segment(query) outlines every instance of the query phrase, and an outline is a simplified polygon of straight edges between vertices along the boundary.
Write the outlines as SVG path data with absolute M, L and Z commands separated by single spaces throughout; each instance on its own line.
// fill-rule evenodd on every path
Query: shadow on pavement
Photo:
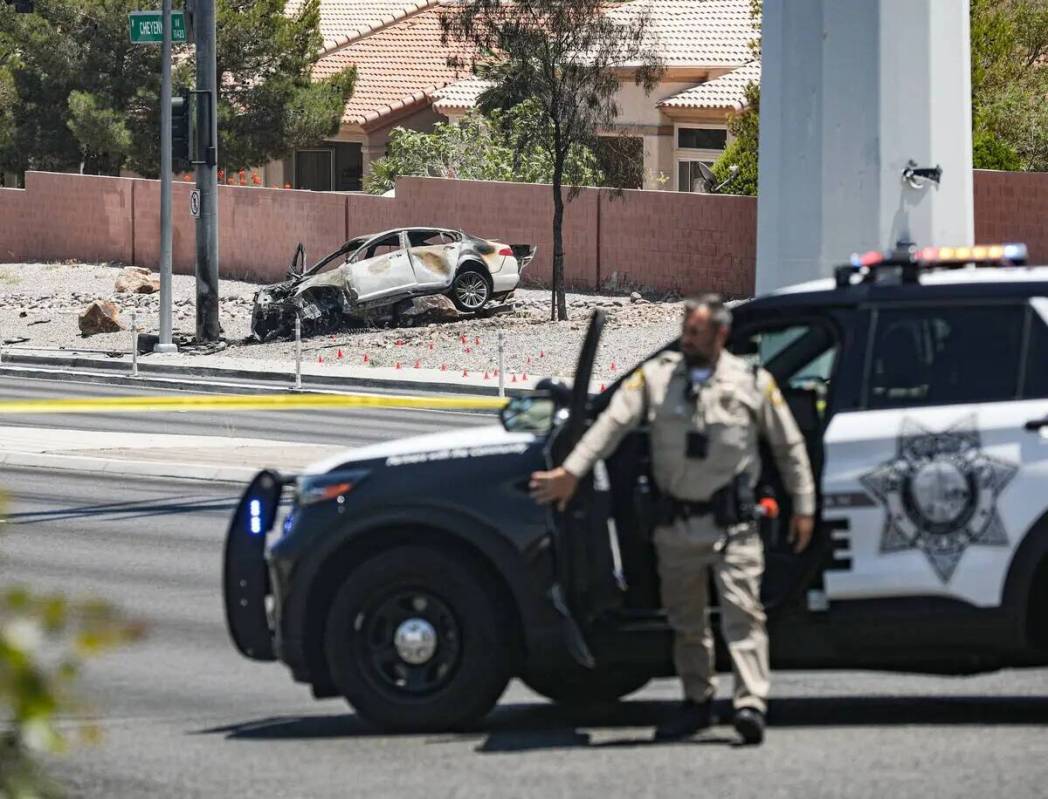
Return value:
M 651 728 L 674 714 L 678 704 L 673 701 L 634 701 L 599 707 L 572 709 L 545 703 L 501 704 L 475 728 L 440 736 L 427 736 L 428 744 L 476 740 L 478 753 L 500 753 L 573 748 L 616 748 L 655 745 L 740 745 L 730 726 L 731 710 L 729 702 L 717 702 L 714 709 L 719 725 L 704 733 L 680 742 L 654 743 L 648 729 L 626 738 L 595 741 L 592 730 Z M 831 696 L 814 698 L 786 698 L 771 701 L 768 718 L 769 728 L 882 726 L 911 725 L 1048 725 L 1048 697 L 1006 696 L 941 697 L 866 697 Z M 259 740 L 386 737 L 353 713 L 335 715 L 273 717 L 202 730 L 194 734 L 218 734 L 234 740 Z

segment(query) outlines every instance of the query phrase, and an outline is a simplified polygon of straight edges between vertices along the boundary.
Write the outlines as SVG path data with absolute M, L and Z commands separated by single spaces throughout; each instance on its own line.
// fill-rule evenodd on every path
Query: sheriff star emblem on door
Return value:
M 996 507 L 997 498 L 1018 470 L 1017 465 L 986 455 L 982 450 L 975 416 L 970 414 L 942 432 L 932 432 L 911 419 L 903 419 L 897 442 L 896 456 L 860 478 L 861 483 L 885 507 L 886 515 L 880 547 L 882 554 L 913 549 L 923 550 L 937 575 L 945 583 L 950 580 L 965 550 L 971 545 L 1006 546 L 1009 540 Z

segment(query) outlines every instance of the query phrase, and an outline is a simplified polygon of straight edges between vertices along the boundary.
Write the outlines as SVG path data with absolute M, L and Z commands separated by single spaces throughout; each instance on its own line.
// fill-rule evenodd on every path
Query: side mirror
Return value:
M 552 429 L 554 418 L 558 405 L 552 397 L 540 395 L 531 395 L 520 397 L 514 397 L 500 410 L 499 417 L 504 429 L 511 433 L 525 432 L 539 434 L 546 434 Z
M 558 408 L 569 407 L 572 397 L 572 388 L 561 381 L 554 378 L 547 377 L 540 380 L 536 385 L 536 391 L 546 393 L 555 403 Z

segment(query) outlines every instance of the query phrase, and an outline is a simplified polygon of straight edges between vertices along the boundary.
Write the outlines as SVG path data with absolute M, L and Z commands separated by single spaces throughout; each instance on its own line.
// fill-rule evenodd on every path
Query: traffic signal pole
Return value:
M 161 66 L 161 86 L 160 109 L 161 123 L 160 150 L 161 156 L 160 175 L 161 187 L 160 210 L 161 226 L 160 249 L 160 286 L 159 339 L 153 350 L 162 353 L 176 352 L 177 348 L 172 341 L 172 221 L 171 217 L 172 195 L 172 34 L 172 0 L 163 0 L 162 6 L 163 22 L 163 32 Z
M 197 185 L 200 197 L 200 213 L 197 220 L 196 237 L 196 337 L 198 341 L 214 342 L 220 339 L 219 309 L 217 202 L 217 104 L 218 92 L 217 81 L 215 0 L 200 0 L 194 4 L 193 26 L 196 38 L 196 70 L 198 91 L 204 94 L 207 113 L 198 116 L 198 125 L 206 125 L 208 129 L 199 138 L 205 146 L 203 153 L 199 153 L 196 169 Z

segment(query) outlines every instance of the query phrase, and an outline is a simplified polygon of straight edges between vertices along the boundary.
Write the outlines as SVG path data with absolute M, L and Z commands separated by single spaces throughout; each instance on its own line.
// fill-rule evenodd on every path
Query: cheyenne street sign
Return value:
M 134 44 L 161 43 L 163 39 L 163 19 L 161 11 L 138 11 L 129 13 L 129 19 L 130 41 Z M 172 11 L 172 42 L 186 42 L 185 18 L 183 11 Z

